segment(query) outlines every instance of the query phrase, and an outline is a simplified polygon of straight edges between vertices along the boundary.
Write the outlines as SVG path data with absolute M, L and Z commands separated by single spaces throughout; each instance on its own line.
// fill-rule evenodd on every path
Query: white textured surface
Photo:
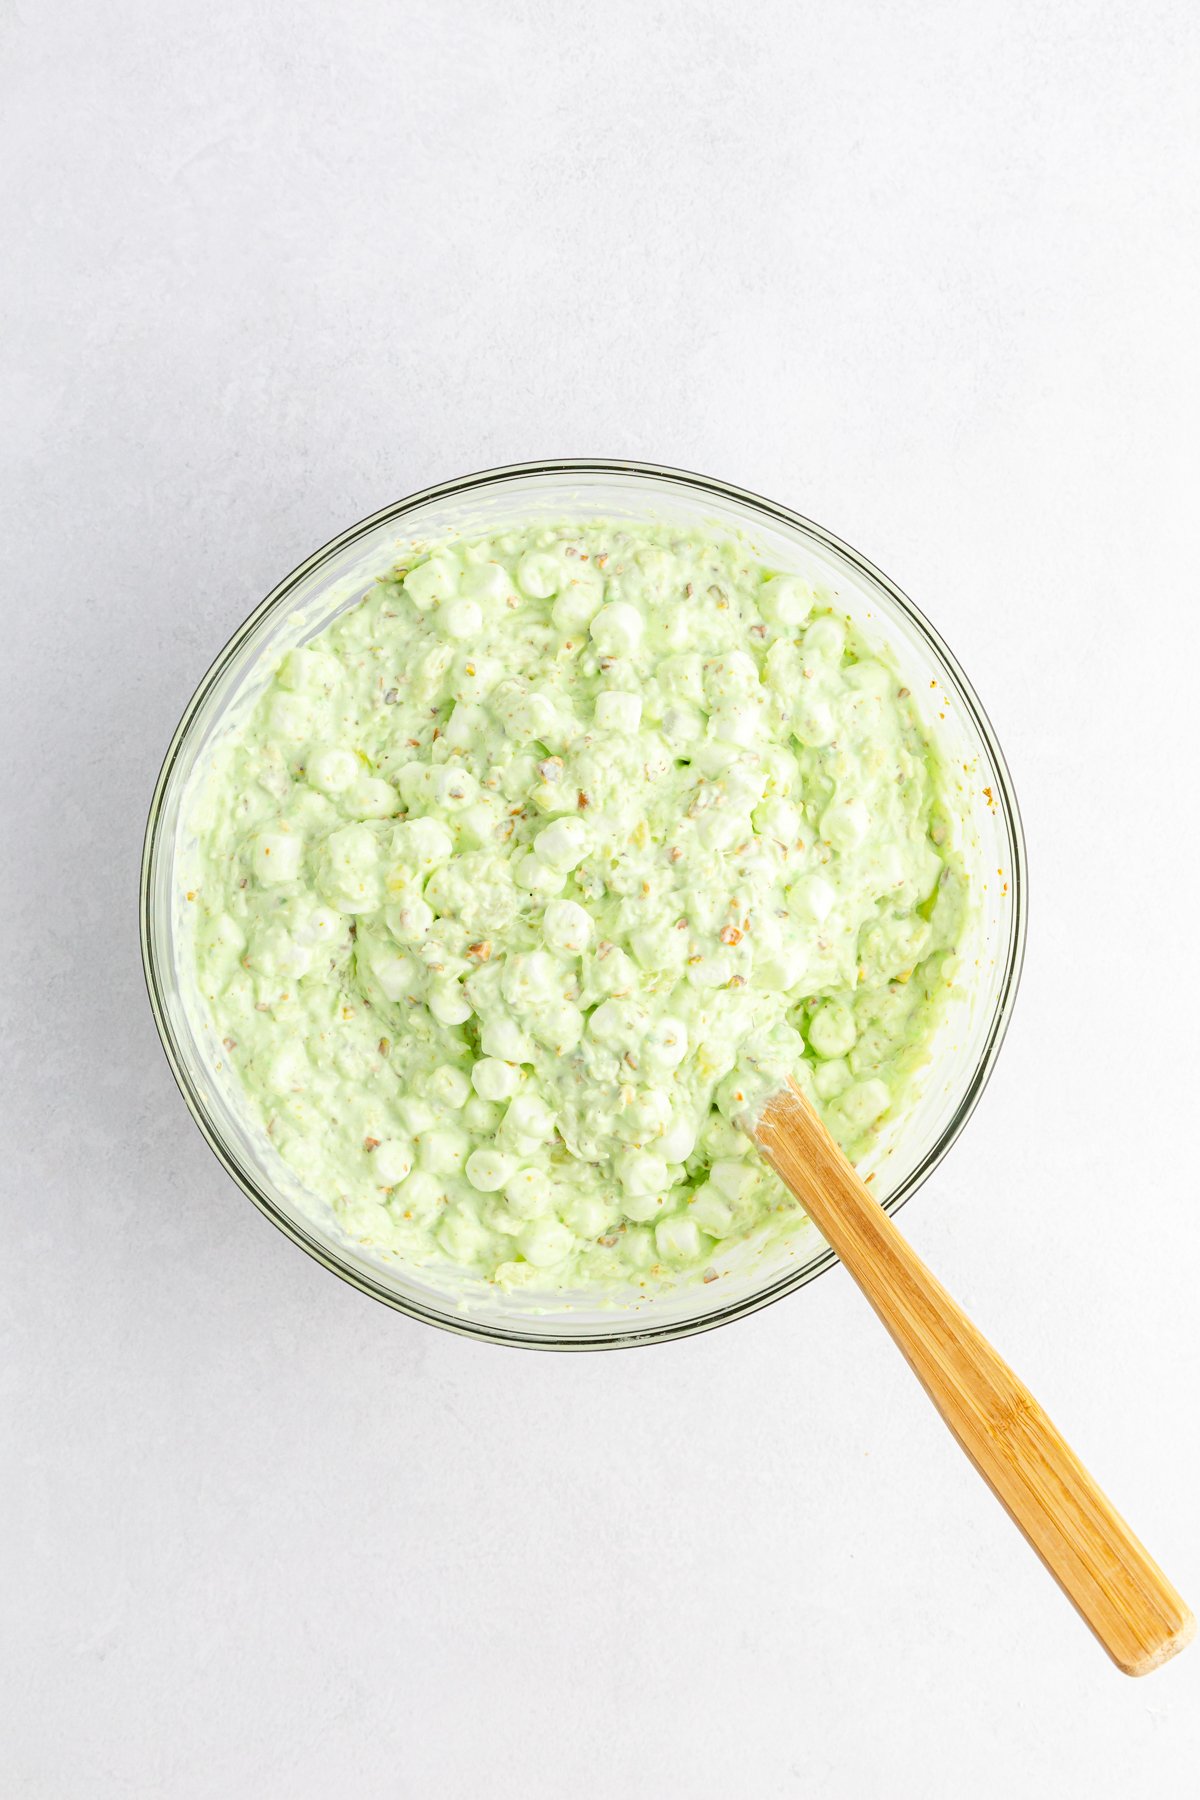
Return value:
M 19 3 L 4 9 L 3 696 L 4 1237 L 0 1786 L 15 1797 L 711 1797 L 947 1800 L 1192 1791 L 1200 1745 L 1200 1649 L 1140 1685 L 1116 1676 L 968 1468 L 841 1274 L 738 1327 L 665 1349 L 600 1358 L 523 1357 L 435 1335 L 361 1299 L 279 1238 L 219 1172 L 174 1092 L 141 991 L 134 906 L 141 827 L 159 757 L 195 680 L 230 630 L 280 573 L 345 524 L 417 485 L 497 462 L 564 452 L 638 455 L 709 471 L 793 503 L 867 551 L 931 613 L 976 679 L 1008 751 L 1024 806 L 1035 882 L 1026 985 L 1000 1070 L 967 1136 L 904 1218 L 914 1240 L 1044 1399 L 1187 1594 L 1200 1601 L 1196 1516 L 1198 1349 L 1196 879 L 1197 137 L 1200 28 L 1189 0 L 1157 4 L 462 4 Z

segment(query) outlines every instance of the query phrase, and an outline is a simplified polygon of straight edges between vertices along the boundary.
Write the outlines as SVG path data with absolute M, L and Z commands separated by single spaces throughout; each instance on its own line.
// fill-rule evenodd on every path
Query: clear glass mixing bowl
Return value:
M 995 1062 L 1014 1001 L 1022 959 L 1026 909 L 1025 855 L 1017 804 L 1000 748 L 974 690 L 937 632 L 897 588 L 857 552 L 787 508 L 709 478 L 630 461 L 565 460 L 496 469 L 425 490 L 351 527 L 286 577 L 239 628 L 202 680 L 174 734 L 154 791 L 145 840 L 141 888 L 142 951 L 149 995 L 165 1051 L 183 1096 L 217 1158 L 251 1200 L 310 1255 L 369 1295 L 426 1322 L 487 1340 L 552 1349 L 612 1348 L 675 1338 L 736 1319 L 804 1285 L 836 1260 L 815 1229 L 805 1223 L 788 1243 L 745 1247 L 719 1281 L 646 1293 L 503 1292 L 489 1285 L 377 1260 L 343 1234 L 332 1213 L 279 1157 L 225 1069 L 196 990 L 180 866 L 186 850 L 190 790 L 217 737 L 248 710 L 288 648 L 317 634 L 402 554 L 428 541 L 495 531 L 530 520 L 647 519 L 741 530 L 771 565 L 805 575 L 830 592 L 907 677 L 951 763 L 963 766 L 970 860 L 979 896 L 975 940 L 965 958 L 967 995 L 939 1035 L 919 1095 L 872 1154 L 877 1192 L 889 1212 L 901 1206 L 937 1166 L 971 1114 Z

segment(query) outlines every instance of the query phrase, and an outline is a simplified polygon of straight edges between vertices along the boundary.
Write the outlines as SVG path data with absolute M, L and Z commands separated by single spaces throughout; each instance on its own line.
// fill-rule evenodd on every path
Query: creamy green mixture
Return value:
M 655 527 L 591 524 L 509 532 L 400 565 L 318 637 L 286 657 L 246 724 L 222 743 L 205 775 L 194 816 L 198 873 L 191 883 L 200 988 L 227 1059 L 279 1152 L 357 1241 L 391 1260 L 448 1266 L 504 1284 L 617 1286 L 720 1274 L 723 1251 L 755 1233 L 795 1229 L 800 1213 L 734 1122 L 741 1098 L 794 1073 L 850 1154 L 861 1156 L 896 1111 L 927 1051 L 952 974 L 966 896 L 952 792 L 901 677 L 871 653 L 832 597 L 761 565 L 745 540 Z

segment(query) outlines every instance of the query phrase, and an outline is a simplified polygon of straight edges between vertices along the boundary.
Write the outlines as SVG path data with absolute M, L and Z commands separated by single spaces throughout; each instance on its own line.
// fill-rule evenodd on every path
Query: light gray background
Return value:
M 3 9 L 4 482 L 3 579 L 3 1517 L 0 1535 L 0 1788 L 23 1799 L 374 1796 L 969 1800 L 1193 1792 L 1200 1741 L 1200 1648 L 1143 1684 L 1116 1675 L 980 1485 L 841 1272 L 757 1318 L 690 1343 L 608 1357 L 550 1358 L 482 1348 L 407 1323 L 340 1284 L 277 1235 L 221 1174 L 177 1099 L 145 1005 L 135 935 L 141 829 L 160 755 L 199 674 L 248 609 L 286 569 L 349 522 L 419 485 L 504 461 L 571 452 L 642 456 L 714 473 L 791 503 L 862 547 L 932 614 L 976 680 L 1008 752 L 1024 807 L 1035 883 L 1025 987 L 1000 1068 L 968 1134 L 903 1219 L 917 1245 L 1040 1394 L 1187 1594 L 1200 1601 L 1197 1513 L 1197 633 L 1197 14 L 1191 2 L 985 4 L 323 4 L 12 0 Z

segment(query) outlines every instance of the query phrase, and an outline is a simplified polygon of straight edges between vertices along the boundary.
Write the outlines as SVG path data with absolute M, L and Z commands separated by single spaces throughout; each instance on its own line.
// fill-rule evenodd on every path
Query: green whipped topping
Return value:
M 717 1276 L 724 1251 L 757 1233 L 794 1230 L 803 1215 L 733 1120 L 791 1072 L 852 1156 L 863 1156 L 905 1103 L 951 986 L 967 894 L 953 791 L 901 677 L 872 651 L 831 595 L 762 565 L 744 539 L 655 526 L 592 523 L 509 531 L 400 565 L 316 638 L 287 655 L 249 717 L 219 744 L 197 793 L 193 905 L 199 986 L 226 1063 L 280 1154 L 350 1235 L 378 1257 L 513 1285 L 593 1288 Z

